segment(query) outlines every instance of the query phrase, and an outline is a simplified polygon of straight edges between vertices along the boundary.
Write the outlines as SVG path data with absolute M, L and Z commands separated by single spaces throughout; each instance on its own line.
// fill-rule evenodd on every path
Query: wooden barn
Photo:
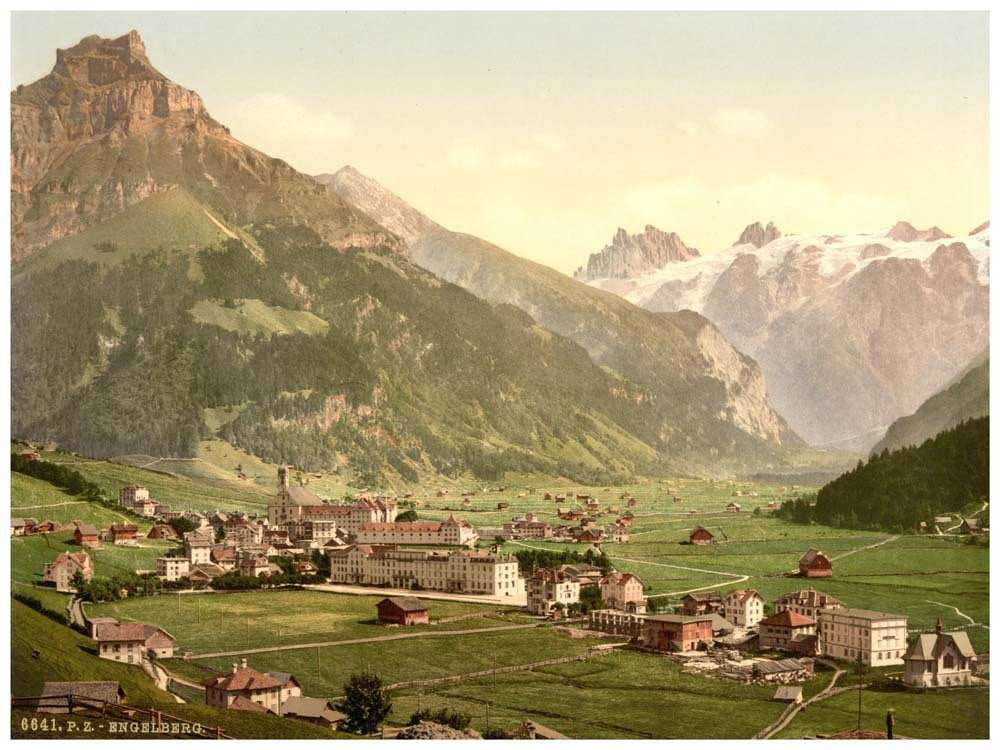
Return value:
M 379 624 L 413 625 L 420 624 L 429 624 L 429 615 L 427 607 L 417 597 L 389 597 L 378 602 L 377 607 Z
M 832 564 L 828 557 L 818 549 L 810 548 L 802 557 L 799 562 L 799 575 L 806 577 L 828 577 L 832 575 Z

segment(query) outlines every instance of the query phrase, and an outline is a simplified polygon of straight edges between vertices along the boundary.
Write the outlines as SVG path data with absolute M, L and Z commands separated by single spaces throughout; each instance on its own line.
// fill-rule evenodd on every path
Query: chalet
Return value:
M 778 509 L 779 505 L 776 501 L 770 501 L 767 505 L 768 510 L 769 509 Z
M 741 510 L 741 505 L 735 502 L 731 502 L 725 506 L 725 512 L 735 513 L 739 513 Z
M 44 682 L 36 712 L 49 713 L 68 713 L 70 709 L 70 699 L 82 699 L 79 703 L 74 700 L 74 711 L 78 705 L 81 710 L 95 709 L 102 710 L 105 704 L 123 705 L 126 700 L 126 692 L 117 681 L 67 681 L 63 682 Z
M 723 609 L 723 600 L 719 592 L 700 592 L 690 593 L 684 596 L 681 601 L 681 614 L 688 616 L 693 616 L 717 613 Z
M 846 606 L 844 602 L 829 595 L 813 589 L 808 589 L 788 593 L 781 596 L 774 603 L 774 612 L 778 613 L 786 610 L 818 620 L 820 610 L 842 608 Z
M 702 526 L 697 526 L 689 533 L 689 543 L 696 545 L 711 545 L 714 541 L 714 535 Z
M 346 718 L 346 715 L 335 710 L 330 700 L 319 698 L 303 697 L 299 696 L 286 699 L 282 704 L 281 709 L 282 715 L 288 718 L 304 721 L 330 729 L 336 729 L 339 723 Z
M 580 500 L 587 501 L 591 500 L 591 496 L 588 494 L 577 494 L 575 499 Z
M 554 499 L 558 502 L 562 502 L 566 501 L 567 497 L 565 494 L 557 494 Z
M 753 627 L 763 619 L 765 602 L 763 596 L 753 589 L 737 589 L 727 593 L 724 598 L 724 614 L 725 618 L 736 625 L 748 628 Z
M 832 575 L 832 564 L 828 557 L 818 549 L 811 548 L 799 559 L 799 575 L 805 577 L 813 578 L 818 577 L 828 577 Z
M 500 510 L 505 510 L 510 508 L 510 507 L 509 503 L 501 502 L 497 504 L 497 509 Z
M 111 524 L 110 531 L 111 540 L 116 544 L 135 544 L 137 539 L 138 531 L 138 527 L 134 524 L 127 523 L 125 524 Z
M 643 596 L 644 585 L 641 579 L 633 573 L 624 573 L 614 572 L 603 577 L 599 582 L 601 595 L 608 608 L 641 614 L 646 611 L 647 603 Z
M 78 527 L 74 533 L 74 540 L 78 545 L 89 546 L 97 546 L 99 543 L 99 530 L 92 524 L 84 524 Z
M 378 619 L 378 624 L 392 624 L 404 626 L 429 623 L 429 615 L 427 606 L 416 597 L 388 597 L 377 603 Z
M 248 667 L 246 659 L 242 659 L 241 665 L 233 664 L 230 673 L 220 677 L 214 677 L 204 682 L 206 705 L 241 710 L 257 710 L 243 704 L 247 701 L 265 711 L 280 713 L 282 683 L 270 676 Z
M 473 504 L 470 498 L 467 497 L 462 499 L 462 505 L 465 507 L 469 507 Z
M 948 633 L 943 633 L 940 619 L 938 619 L 935 633 L 918 635 L 908 648 L 903 658 L 904 664 L 904 682 L 908 685 L 920 687 L 931 687 L 961 685 L 966 685 L 972 682 L 972 668 L 976 655 L 972 647 L 967 634 L 963 631 Z
M 94 572 L 92 561 L 86 552 L 72 553 L 63 552 L 58 555 L 55 561 L 45 564 L 43 577 L 45 581 L 54 583 L 57 591 L 66 592 L 76 592 L 75 588 L 71 582 L 76 573 L 80 573 L 86 582 L 92 580 Z
M 233 547 L 229 547 L 222 545 L 217 545 L 212 548 L 211 555 L 211 562 L 220 567 L 229 570 L 235 568 L 236 564 L 236 551 Z
M 960 532 L 964 534 L 976 535 L 976 536 L 988 534 L 988 529 L 984 528 L 980 519 L 974 518 L 968 518 L 963 520 L 960 526 Z
M 630 539 L 629 526 L 620 521 L 610 526 L 610 530 L 612 541 L 616 543 L 628 543 Z
M 585 516 L 584 511 L 573 509 L 558 512 L 558 517 L 563 520 L 574 521 L 582 520 Z
M 663 652 L 687 652 L 699 650 L 705 650 L 713 644 L 712 621 L 711 616 L 706 615 L 690 617 L 679 615 L 652 615 L 645 618 L 642 623 L 640 638 L 642 646 Z
M 148 539 L 154 539 L 173 540 L 177 539 L 177 534 L 173 527 L 165 524 L 157 524 L 151 528 L 146 537 Z
M 627 513 L 619 518 L 617 522 L 627 528 L 631 526 L 634 520 L 634 515 Z
M 552 500 L 553 498 L 551 493 L 547 492 L 544 495 L 544 500 Z
M 134 664 L 140 663 L 146 655 L 147 651 L 151 651 L 159 658 L 172 658 L 175 640 L 170 634 L 158 627 L 139 622 L 128 622 L 126 623 L 106 623 L 99 626 L 96 632 L 96 639 L 98 643 L 98 655 L 102 658 Z
M 579 543 L 588 543 L 596 545 L 600 545 L 604 540 L 604 529 L 576 528 L 572 536 L 574 542 Z
M 31 533 L 34 534 L 43 534 L 56 532 L 61 530 L 62 527 L 60 523 L 52 520 L 45 520 L 35 524 L 32 528 Z
M 31 518 L 11 518 L 11 536 L 23 536 L 31 533 L 31 530 L 36 522 L 36 520 Z
M 805 655 L 815 655 L 817 646 L 817 622 L 810 617 L 789 610 L 785 610 L 762 620 L 758 623 L 759 641 L 761 649 L 772 648 L 803 653 Z
M 32 450 L 20 452 L 19 456 L 24 460 L 33 462 L 40 460 L 40 455 L 38 451 Z

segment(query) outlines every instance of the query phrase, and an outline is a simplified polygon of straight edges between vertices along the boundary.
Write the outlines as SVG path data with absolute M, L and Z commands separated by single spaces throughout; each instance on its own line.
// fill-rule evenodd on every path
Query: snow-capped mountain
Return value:
M 629 278 L 599 278 L 589 282 L 655 312 L 692 309 L 708 317 L 738 349 L 756 358 L 762 366 L 775 405 L 798 433 L 814 444 L 864 450 L 871 447 L 893 420 L 914 410 L 988 345 L 989 222 L 965 236 L 950 237 L 939 229 L 919 230 L 902 221 L 889 229 L 850 235 L 782 235 L 772 226 L 750 225 L 740 238 L 770 240 L 757 247 L 752 239 L 713 254 L 675 263 Z

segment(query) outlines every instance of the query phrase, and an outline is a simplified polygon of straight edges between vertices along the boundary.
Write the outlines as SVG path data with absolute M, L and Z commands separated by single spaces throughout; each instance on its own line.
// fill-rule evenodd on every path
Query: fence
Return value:
M 71 713 L 81 709 L 100 713 L 101 719 L 119 719 L 132 723 L 138 717 L 154 723 L 158 727 L 168 724 L 178 724 L 180 732 L 167 731 L 162 734 L 179 735 L 202 738 L 234 739 L 223 732 L 221 727 L 204 727 L 196 722 L 169 714 L 160 710 L 128 706 L 82 695 L 66 694 L 67 695 L 28 697 L 11 697 L 11 709 L 25 709 L 50 713 Z

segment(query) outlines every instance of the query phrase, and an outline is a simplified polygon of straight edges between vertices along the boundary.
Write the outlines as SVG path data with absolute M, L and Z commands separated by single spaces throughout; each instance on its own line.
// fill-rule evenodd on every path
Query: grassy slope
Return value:
M 137 547 L 119 546 L 104 541 L 99 548 L 84 549 L 72 542 L 72 533 L 65 531 L 50 534 L 11 538 L 11 576 L 13 580 L 29 583 L 41 583 L 44 563 L 53 561 L 59 553 L 86 551 L 94 562 L 95 575 L 109 577 L 120 572 L 155 569 L 155 560 L 175 546 L 171 543 L 159 540 L 141 539 Z
M 235 307 L 228 308 L 212 300 L 199 300 L 190 312 L 196 321 L 221 327 L 227 330 L 249 335 L 264 335 L 269 337 L 274 334 L 282 335 L 299 332 L 311 335 L 325 335 L 329 327 L 327 322 L 307 311 L 298 311 L 270 305 L 256 299 L 243 299 L 235 302 Z
M 11 606 L 11 691 L 15 696 L 38 696 L 47 680 L 116 680 L 125 688 L 128 703 L 133 706 L 158 707 L 174 715 L 208 727 L 221 726 L 227 735 L 246 738 L 332 738 L 335 734 L 308 724 L 278 717 L 227 711 L 202 705 L 178 704 L 171 695 L 156 688 L 151 679 L 138 667 L 115 663 L 96 657 L 92 640 L 52 621 L 13 600 Z M 11 727 L 16 731 L 21 717 L 32 715 L 25 712 L 16 712 Z M 96 738 L 101 734 L 90 734 L 88 738 Z M 37 658 L 31 656 L 34 651 L 40 652 Z

